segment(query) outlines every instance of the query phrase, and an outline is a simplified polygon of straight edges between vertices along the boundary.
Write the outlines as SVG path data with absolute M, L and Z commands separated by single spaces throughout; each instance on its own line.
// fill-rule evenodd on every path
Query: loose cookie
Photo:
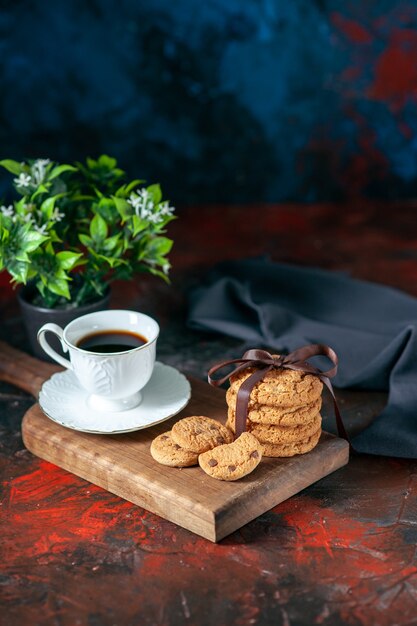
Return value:
M 173 441 L 182 447 L 199 454 L 212 449 L 220 445 L 232 442 L 234 438 L 233 433 L 221 423 L 213 419 L 203 416 L 190 416 L 179 421 L 174 425 L 171 432 Z
M 307 405 L 291 407 L 261 405 L 251 400 L 248 409 L 248 418 L 253 422 L 267 425 L 272 424 L 277 426 L 290 427 L 302 425 L 312 420 L 320 411 L 322 404 L 321 396 Z M 231 416 L 231 411 L 235 412 L 237 395 L 231 388 L 227 391 L 226 398 L 229 409 L 228 415 Z
M 158 463 L 173 467 L 185 467 L 197 465 L 198 461 L 198 454 L 189 450 L 184 449 L 174 442 L 171 436 L 171 431 L 167 431 L 154 439 L 151 444 L 150 451 L 152 456 Z
M 312 403 L 320 397 L 323 388 L 323 384 L 318 377 L 298 371 L 286 369 L 273 369 L 268 372 L 263 380 L 255 384 L 251 392 L 251 400 L 256 403 L 263 405 L 286 407 L 297 407 Z M 255 371 L 254 368 L 246 368 L 231 377 L 231 389 L 236 393 L 239 389 L 241 384 Z
M 322 418 L 319 412 L 311 421 L 304 424 L 292 427 L 283 427 L 272 425 L 266 425 L 254 423 L 247 419 L 246 425 L 247 431 L 253 434 L 261 443 L 265 443 L 281 445 L 285 445 L 302 441 L 315 434 L 321 427 Z M 236 432 L 235 423 L 235 415 L 229 408 L 229 416 L 226 425 L 234 432 Z
M 317 444 L 320 438 L 321 432 L 321 427 L 316 433 L 302 441 L 285 445 L 281 445 L 266 443 L 261 444 L 263 447 L 263 455 L 266 457 L 291 457 L 300 454 L 304 454 L 311 451 Z
M 199 455 L 198 461 L 200 466 L 206 473 L 212 477 L 220 480 L 231 481 L 237 480 L 250 473 L 255 469 L 260 462 L 262 457 L 262 446 L 252 434 L 245 432 L 231 444 L 222 445 L 204 453 Z

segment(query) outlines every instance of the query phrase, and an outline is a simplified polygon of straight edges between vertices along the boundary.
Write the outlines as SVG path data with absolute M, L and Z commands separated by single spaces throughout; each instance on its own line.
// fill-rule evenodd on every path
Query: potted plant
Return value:
M 42 357 L 36 339 L 37 330 L 44 322 L 53 321 L 63 326 L 79 315 L 108 307 L 109 285 L 114 279 L 129 279 L 139 272 L 148 272 L 167 280 L 170 266 L 167 256 L 174 242 L 164 235 L 168 223 L 174 219 L 174 208 L 163 198 L 159 184 L 145 186 L 143 180 L 126 181 L 125 172 L 117 167 L 116 159 L 103 155 L 96 160 L 88 158 L 85 163 L 60 164 L 44 159 L 22 162 L 7 160 L 0 161 L 0 165 L 13 175 L 13 186 L 17 196 L 13 202 L 0 205 L 0 269 L 9 272 L 12 283 L 26 286 L 18 293 L 33 352 Z

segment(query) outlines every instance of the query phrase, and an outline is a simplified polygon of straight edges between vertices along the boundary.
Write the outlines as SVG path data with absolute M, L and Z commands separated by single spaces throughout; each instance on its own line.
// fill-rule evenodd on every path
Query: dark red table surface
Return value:
M 417 624 L 417 461 L 364 456 L 353 458 L 349 465 L 263 515 L 216 545 L 207 541 L 29 454 L 23 447 L 20 432 L 21 418 L 34 399 L 5 383 L 0 383 L 0 625 L 108 626 L 143 625 L 179 626 L 266 625 L 270 626 L 351 625 L 388 626 Z M 208 267 L 221 259 L 266 254 L 277 260 L 350 272 L 353 276 L 383 282 L 417 295 L 417 205 L 361 203 L 350 205 L 211 207 L 184 210 L 171 230 L 176 242 L 172 257 L 174 269 L 170 288 L 147 276 L 139 282 L 114 286 L 112 306 L 139 309 L 157 317 L 162 327 L 158 358 L 204 379 L 207 367 L 220 357 L 239 356 L 243 343 L 233 339 L 190 331 L 185 324 L 185 290 L 202 279 Z M 361 392 L 338 392 L 350 432 L 360 430 L 378 413 L 385 401 L 384 394 Z M 1 318 L 0 338 L 22 349 L 26 344 L 14 295 L 3 285 L 0 298 Z M 334 429 L 330 419 L 326 418 L 326 428 Z

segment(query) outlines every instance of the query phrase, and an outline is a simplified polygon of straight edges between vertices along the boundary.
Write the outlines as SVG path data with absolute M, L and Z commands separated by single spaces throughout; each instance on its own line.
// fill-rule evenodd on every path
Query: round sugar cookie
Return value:
M 291 427 L 284 427 L 273 425 L 267 425 L 254 423 L 248 420 L 246 425 L 247 431 L 254 435 L 261 443 L 266 443 L 284 445 L 301 442 L 315 434 L 321 427 L 322 419 L 320 413 L 317 413 L 312 420 L 304 424 Z M 235 434 L 236 428 L 235 414 L 229 408 L 229 416 L 226 424 Z
M 323 389 L 323 384 L 318 377 L 298 371 L 286 369 L 272 369 L 266 375 L 264 379 L 255 384 L 251 392 L 251 400 L 256 403 L 263 405 L 292 408 L 310 404 L 320 397 Z M 236 393 L 244 381 L 255 371 L 254 368 L 247 368 L 236 374 L 231 377 L 231 389 Z
M 191 416 L 182 419 L 175 423 L 171 432 L 173 441 L 185 449 L 198 453 L 202 453 L 223 444 L 232 442 L 234 438 L 233 433 L 226 427 L 218 421 L 208 417 L 202 416 Z
M 308 404 L 294 407 L 288 407 L 261 405 L 252 401 L 249 402 L 248 411 L 248 416 L 251 421 L 261 424 L 291 427 L 304 424 L 312 420 L 320 411 L 322 404 L 322 399 L 320 395 L 316 400 Z M 228 389 L 226 396 L 226 400 L 229 407 L 229 417 L 231 411 L 235 412 L 237 395 L 232 389 Z
M 310 452 L 317 444 L 321 435 L 321 427 L 316 433 L 300 442 L 281 445 L 269 443 L 260 444 L 263 446 L 263 453 L 264 457 L 289 457 Z
M 155 461 L 161 464 L 172 467 L 187 467 L 197 465 L 198 461 L 198 454 L 182 448 L 181 446 L 174 442 L 171 436 L 171 431 L 168 431 L 156 437 L 151 443 L 150 452 Z

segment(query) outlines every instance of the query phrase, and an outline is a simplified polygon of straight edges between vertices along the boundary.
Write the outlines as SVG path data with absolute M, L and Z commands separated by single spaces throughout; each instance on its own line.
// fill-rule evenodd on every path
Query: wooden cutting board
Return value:
M 191 377 L 192 399 L 184 411 L 171 420 L 147 429 L 120 435 L 97 435 L 82 433 L 67 429 L 53 422 L 44 415 L 38 404 L 29 409 L 23 419 L 22 432 L 25 445 L 32 453 L 65 469 L 113 493 L 200 535 L 214 542 L 218 541 L 279 503 L 344 465 L 348 462 L 349 452 L 347 441 L 323 432 L 318 446 L 308 454 L 286 459 L 265 458 L 252 474 L 236 482 L 223 482 L 210 478 L 198 467 L 178 469 L 161 466 L 153 460 L 149 451 L 150 443 L 155 436 L 169 429 L 176 420 L 188 415 L 207 415 L 224 422 L 226 412 L 225 393 Z M 0 379 L 7 381 L 37 396 L 43 382 L 61 368 L 37 360 L 0 342 Z

